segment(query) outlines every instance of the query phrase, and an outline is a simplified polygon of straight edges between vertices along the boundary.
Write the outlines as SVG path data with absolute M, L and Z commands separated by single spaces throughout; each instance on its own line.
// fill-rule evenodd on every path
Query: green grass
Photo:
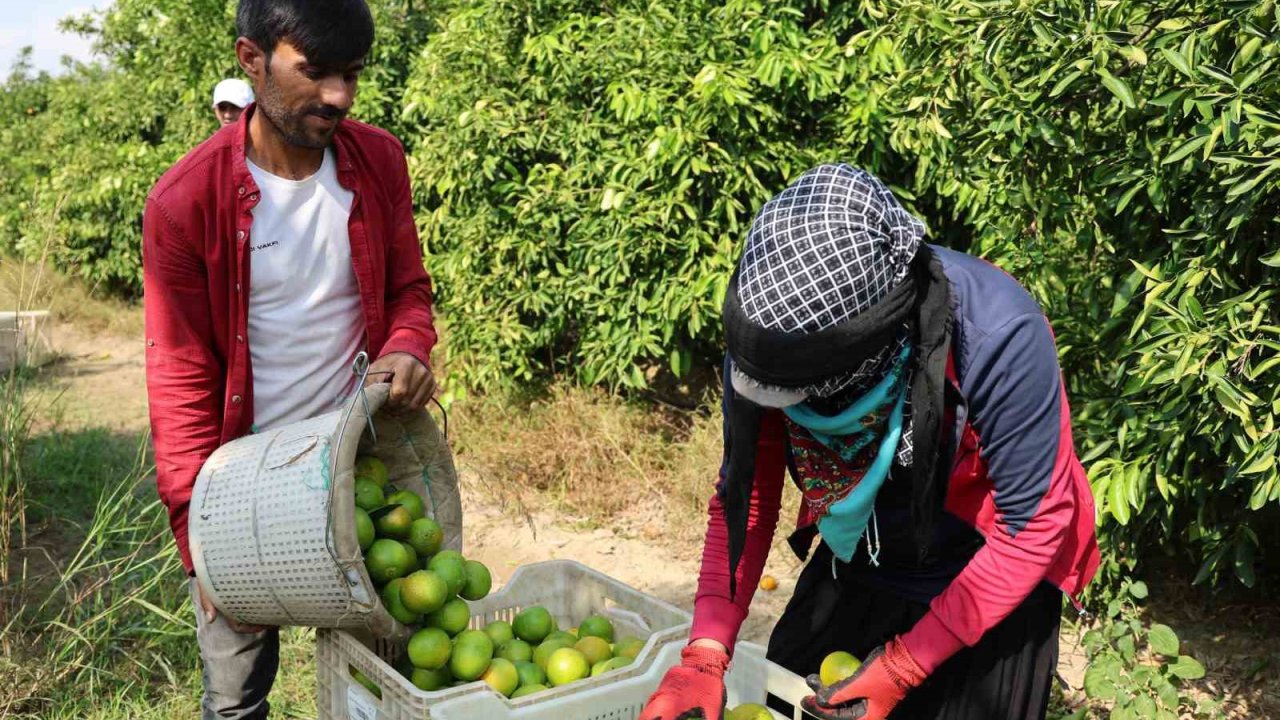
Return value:
M 8 499 L 0 507 L 9 521 L 12 543 L 7 552 L 11 576 L 0 590 L 0 707 L 0 718 L 170 718 L 198 716 L 201 685 L 193 613 L 183 573 L 162 506 L 158 503 L 145 439 L 93 427 L 59 427 L 31 435 L 29 402 L 38 402 L 31 376 L 0 376 L 0 397 L 8 400 L 0 410 L 0 427 L 10 430 L 0 450 L 0 488 Z M 281 667 L 272 698 L 275 717 L 314 717 L 314 631 L 290 628 L 283 633 Z

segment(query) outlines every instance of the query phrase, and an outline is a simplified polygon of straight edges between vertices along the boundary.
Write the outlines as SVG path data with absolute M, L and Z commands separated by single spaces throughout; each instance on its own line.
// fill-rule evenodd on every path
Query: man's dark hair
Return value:
M 366 56 L 373 42 L 374 22 L 365 0 L 240 0 L 236 18 L 238 34 L 254 42 L 270 57 L 280 41 L 287 41 L 301 52 L 312 65 L 328 69 L 340 69 Z

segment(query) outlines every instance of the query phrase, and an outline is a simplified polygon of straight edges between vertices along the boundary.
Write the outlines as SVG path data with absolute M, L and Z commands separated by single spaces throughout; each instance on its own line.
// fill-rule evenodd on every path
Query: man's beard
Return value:
M 330 106 L 322 105 L 309 106 L 295 111 L 286 108 L 278 85 L 268 71 L 266 75 L 263 89 L 257 101 L 258 108 L 266 118 L 278 131 L 288 144 L 309 149 L 322 149 L 328 146 L 337 128 L 337 124 L 345 117 L 346 113 Z M 332 119 L 336 124 L 330 129 L 322 132 L 310 131 L 305 126 L 306 117 L 312 114 Z

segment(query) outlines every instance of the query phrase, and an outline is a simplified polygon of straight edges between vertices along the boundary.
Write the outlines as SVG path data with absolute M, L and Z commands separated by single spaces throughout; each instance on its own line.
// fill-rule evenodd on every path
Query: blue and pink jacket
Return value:
M 964 646 L 971 646 L 1021 604 L 1038 584 L 1048 580 L 1076 602 L 1099 565 L 1092 491 L 1073 445 L 1069 412 L 1052 332 L 1038 304 L 1012 277 L 982 259 L 935 246 L 950 283 L 954 318 L 948 377 L 951 387 L 949 407 L 956 451 L 946 494 L 944 522 L 977 530 L 977 548 L 936 590 L 923 583 L 931 610 L 902 638 L 921 667 L 930 672 Z M 787 469 L 795 473 L 791 433 L 781 411 L 769 410 L 762 419 L 744 555 L 737 571 L 737 598 L 729 599 L 726 520 L 718 497 L 712 498 L 691 639 L 711 638 L 732 648 L 763 570 L 774 535 Z M 900 528 L 884 528 L 886 522 L 906 522 L 880 512 L 881 531 L 892 538 Z M 816 520 L 802 508 L 799 526 L 801 535 Z M 733 389 L 725 384 L 726 403 Z M 727 464 L 720 469 L 723 484 Z

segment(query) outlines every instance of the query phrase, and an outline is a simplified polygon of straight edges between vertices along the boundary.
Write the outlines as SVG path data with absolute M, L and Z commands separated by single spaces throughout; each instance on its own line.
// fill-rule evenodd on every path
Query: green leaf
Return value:
M 1185 656 L 1178 656 L 1176 661 L 1169 666 L 1170 672 L 1181 679 L 1188 680 L 1195 680 L 1203 678 L 1206 673 L 1204 666 L 1198 661 L 1191 657 Z
M 1169 626 L 1161 624 L 1153 624 L 1148 631 L 1147 640 L 1151 648 L 1155 652 L 1168 657 L 1176 657 L 1179 652 L 1179 641 L 1177 635 Z
M 1129 587 L 1129 592 L 1135 599 L 1142 600 L 1148 598 L 1148 588 L 1144 581 L 1135 581 Z
M 1150 696 L 1143 694 L 1138 696 L 1134 699 L 1133 708 L 1138 718 L 1151 719 L 1156 716 L 1156 703 Z
M 1209 137 L 1207 134 L 1198 136 L 1184 142 L 1166 156 L 1161 162 L 1165 165 L 1175 163 L 1185 158 L 1202 146 L 1208 141 Z
M 1109 90 L 1121 101 L 1123 105 L 1129 108 L 1136 108 L 1136 101 L 1133 93 L 1127 82 L 1123 79 L 1115 76 L 1103 68 L 1098 68 L 1097 72 L 1101 79 L 1104 86 Z
M 1113 516 L 1120 525 L 1126 526 L 1130 520 L 1131 512 L 1126 484 L 1123 480 L 1124 475 L 1113 474 L 1109 490 L 1109 499 L 1108 508 Z
M 1085 671 L 1084 682 L 1084 689 L 1086 694 L 1090 699 L 1099 700 L 1114 700 L 1117 696 L 1117 691 L 1115 685 L 1102 666 L 1094 664 Z
M 1163 47 L 1160 51 L 1161 55 L 1172 65 L 1181 72 L 1195 80 L 1196 75 L 1185 55 L 1178 51 Z
M 1069 73 L 1062 78 L 1054 85 L 1049 94 L 1050 97 L 1057 97 L 1060 95 L 1083 74 L 1082 71 L 1076 70 Z

